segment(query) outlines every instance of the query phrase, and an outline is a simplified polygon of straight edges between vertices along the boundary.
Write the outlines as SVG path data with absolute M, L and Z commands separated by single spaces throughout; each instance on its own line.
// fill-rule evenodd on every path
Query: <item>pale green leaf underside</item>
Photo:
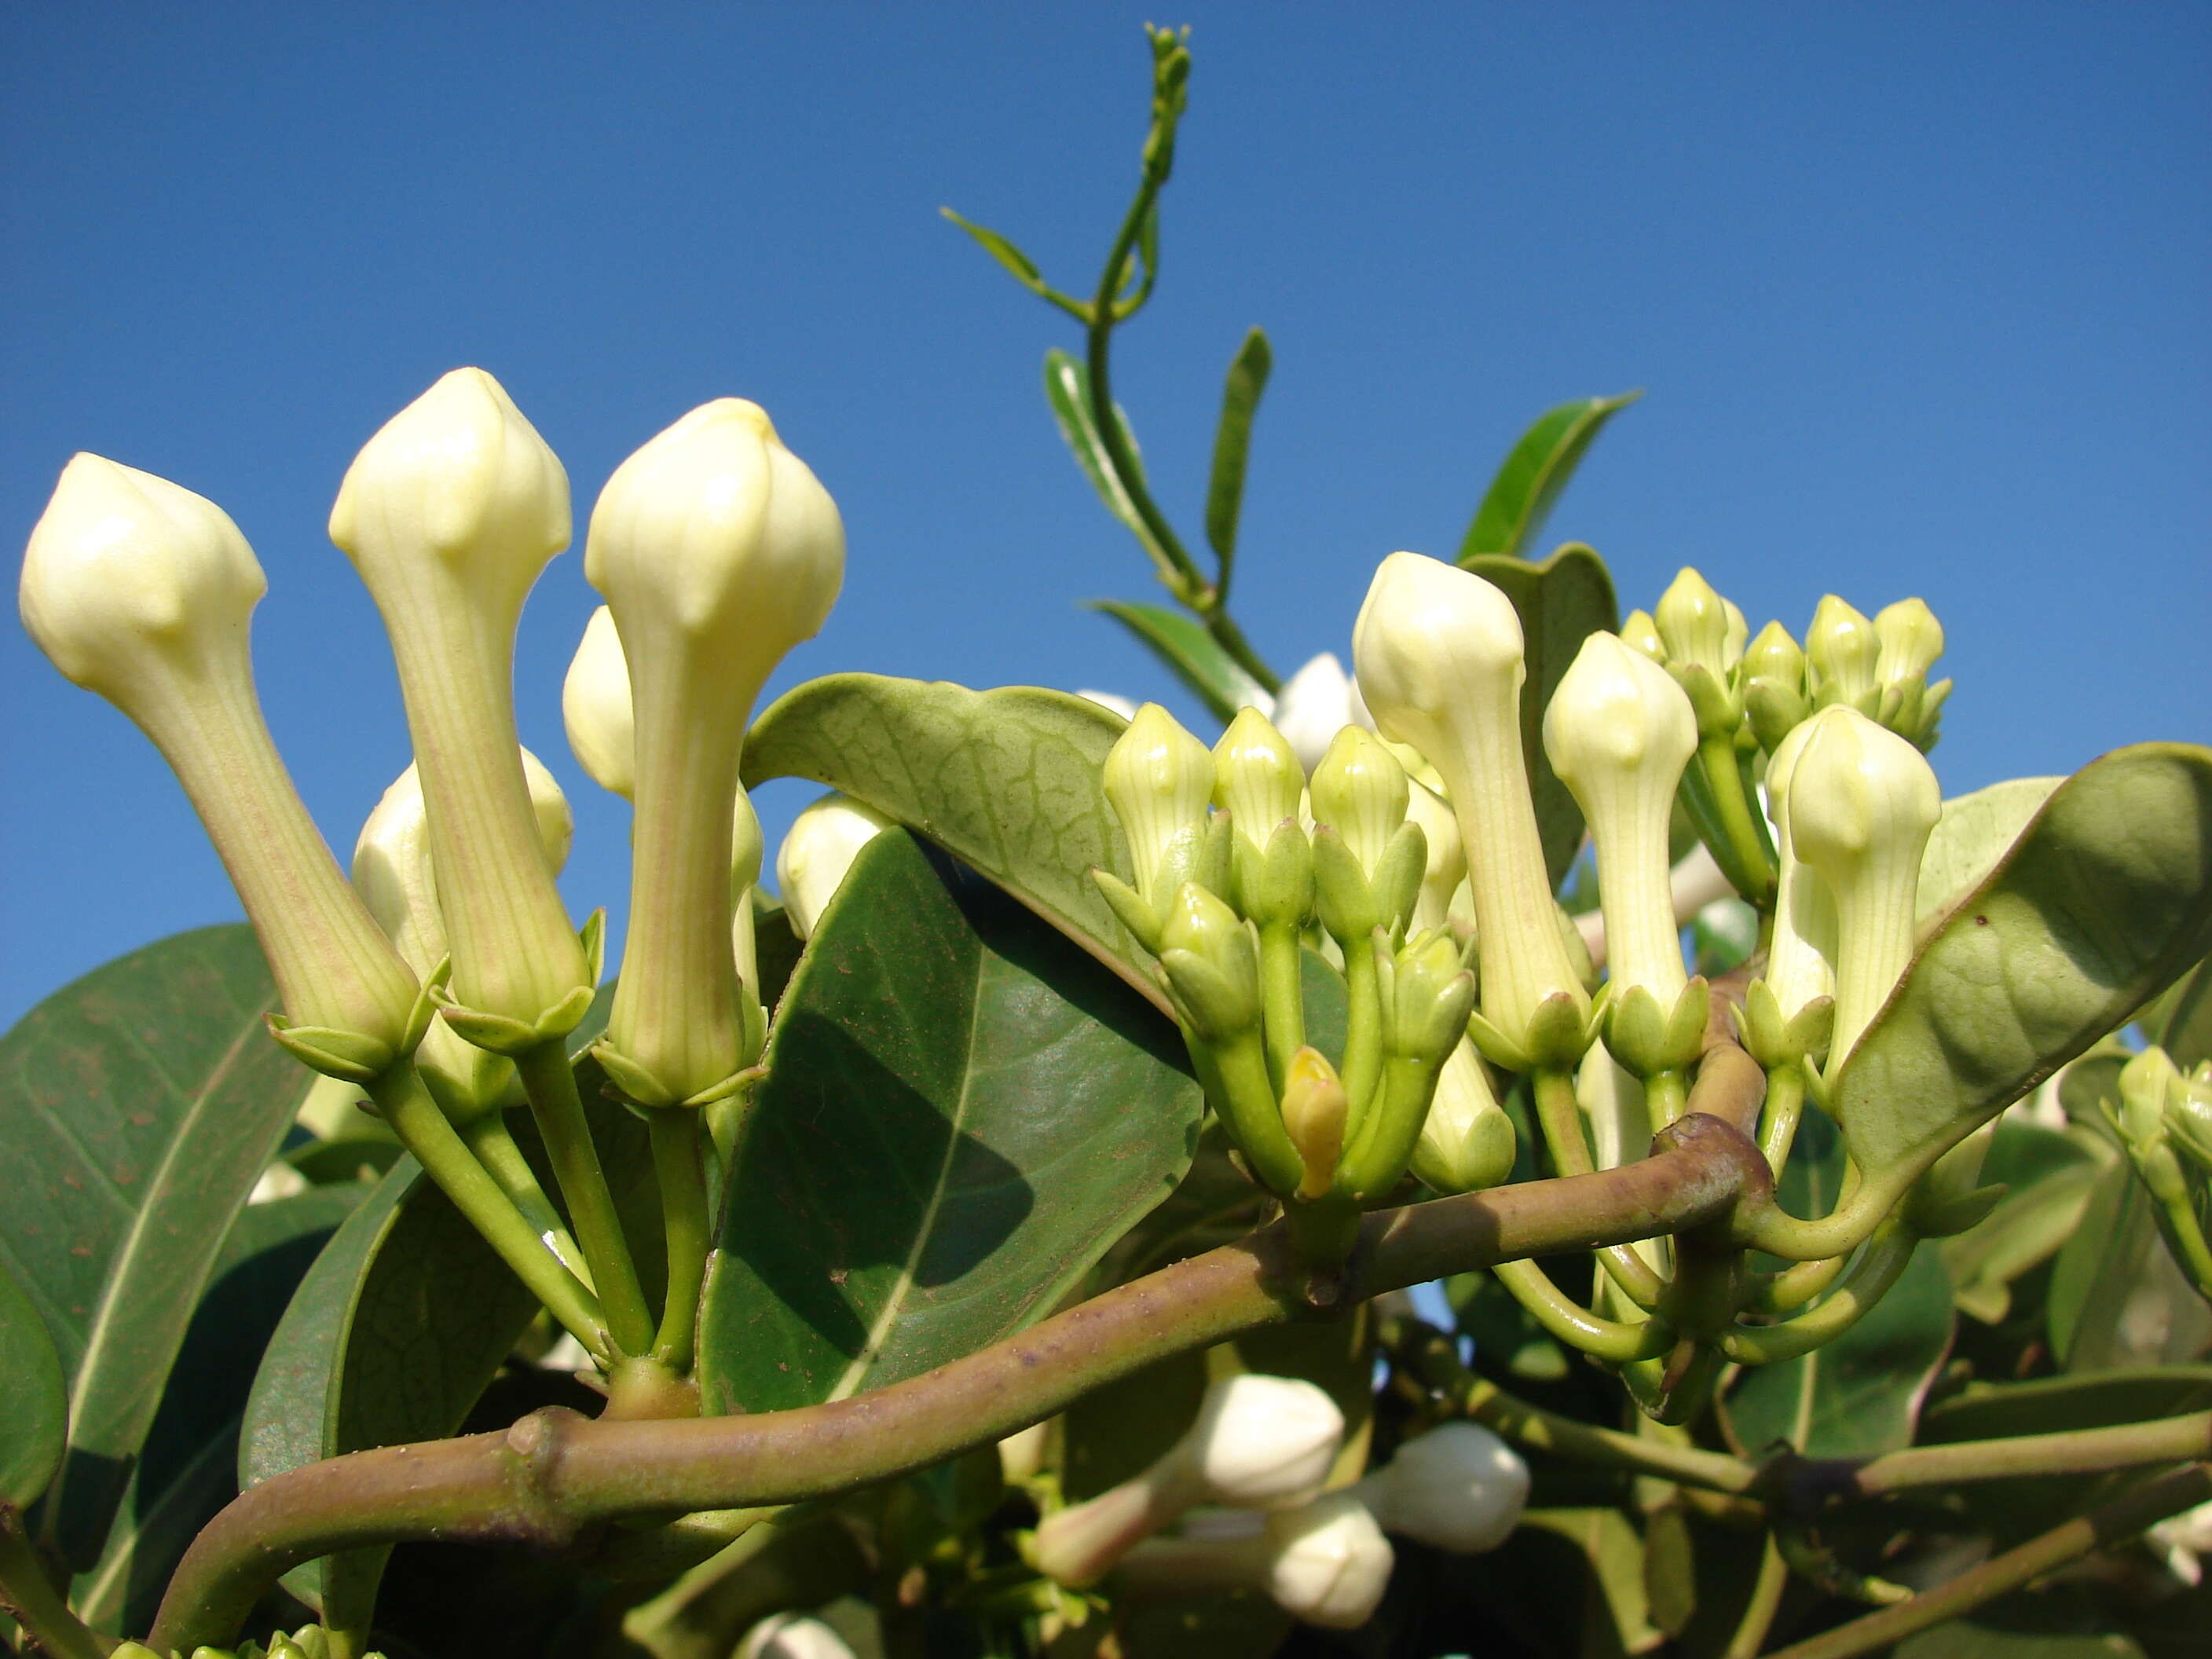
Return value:
M 2011 779 L 1946 801 L 1923 856 L 1916 896 L 1916 923 L 1923 927 L 1946 912 L 1984 879 L 2063 779 L 2058 776 Z

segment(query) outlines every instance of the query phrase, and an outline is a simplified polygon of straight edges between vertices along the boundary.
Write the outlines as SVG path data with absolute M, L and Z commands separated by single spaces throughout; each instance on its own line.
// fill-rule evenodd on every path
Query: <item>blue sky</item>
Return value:
M 1498 458 L 1528 419 L 1565 397 L 1644 388 L 1596 446 L 1550 530 L 1598 546 L 1633 604 L 1693 562 L 1749 614 L 1801 629 L 1824 590 L 1875 607 L 1917 592 L 1947 623 L 1955 692 L 1936 759 L 1949 791 L 2075 766 L 2135 738 L 2211 738 L 2212 9 L 2201 5 L 1407 6 L 1189 4 L 1195 63 L 1155 304 L 1122 340 L 1116 378 L 1163 500 L 1194 535 L 1223 368 L 1248 325 L 1269 329 L 1278 366 L 1258 422 L 1240 560 L 1241 618 L 1278 667 L 1340 651 L 1374 562 L 1401 546 L 1449 556 Z M 93 5 L 8 8 L 0 35 L 0 538 L 20 547 L 70 453 L 82 447 L 166 475 L 222 503 L 254 542 L 272 582 L 255 630 L 264 703 L 309 805 L 341 853 L 408 753 L 387 653 L 365 595 L 323 531 L 337 482 L 358 445 L 447 368 L 475 362 L 496 374 L 567 463 L 580 520 L 614 465 L 689 407 L 724 392 L 757 398 L 841 501 L 851 542 L 846 593 L 823 637 L 793 654 L 771 690 L 830 670 L 1164 692 L 1158 671 L 1079 601 L 1157 597 L 1146 566 L 1061 453 L 1037 392 L 1041 354 L 1073 334 L 936 216 L 944 203 L 1015 236 L 1065 285 L 1086 289 L 1133 182 L 1146 96 L 1140 8 L 1079 6 Z M 0 819 L 0 1020 L 112 954 L 238 909 L 173 781 L 120 716 L 59 678 L 14 627 L 0 631 L 9 802 Z M 517 673 L 524 738 L 568 785 L 580 827 L 566 889 L 575 909 L 625 908 L 626 811 L 584 780 L 559 731 L 558 682 L 593 599 L 573 550 L 551 566 L 525 617 Z M 786 785 L 761 801 L 773 835 L 806 796 Z

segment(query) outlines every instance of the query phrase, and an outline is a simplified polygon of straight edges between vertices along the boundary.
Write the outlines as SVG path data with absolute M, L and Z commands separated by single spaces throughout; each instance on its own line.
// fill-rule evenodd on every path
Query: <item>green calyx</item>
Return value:
M 1731 1011 L 1740 1041 L 1749 1056 L 1770 1073 L 1788 1066 L 1803 1065 L 1809 1073 L 1817 1072 L 1826 1058 L 1833 1026 L 1834 1000 L 1826 995 L 1814 998 L 1785 1020 L 1778 1000 L 1765 980 L 1755 980 L 1747 988 L 1742 1003 Z
M 1603 1040 L 1614 1059 L 1631 1074 L 1645 1080 L 1664 1072 L 1681 1072 L 1695 1062 L 1701 1052 L 1711 1006 L 1710 988 L 1705 978 L 1692 979 L 1670 1008 L 1662 1008 L 1650 988 L 1638 984 L 1609 998 L 1602 1017 Z
M 1526 1073 L 1542 1068 L 1571 1073 L 1576 1069 L 1602 1028 L 1605 1008 L 1610 1000 L 1608 982 L 1587 1005 L 1568 991 L 1553 992 L 1539 1002 L 1521 1036 L 1510 1036 L 1477 1012 L 1469 1015 L 1468 1030 L 1484 1056 L 1510 1072 Z

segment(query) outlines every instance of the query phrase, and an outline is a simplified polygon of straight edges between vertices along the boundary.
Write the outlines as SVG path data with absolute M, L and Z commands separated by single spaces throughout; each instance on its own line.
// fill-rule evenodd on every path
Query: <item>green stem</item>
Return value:
M 564 1043 L 557 1039 L 538 1044 L 516 1058 L 516 1064 L 582 1250 L 605 1311 L 609 1334 L 621 1355 L 639 1357 L 652 1351 L 654 1327 L 586 1121 Z
M 1728 1359 L 1741 1364 L 1765 1364 L 1796 1358 L 1827 1344 L 1858 1322 L 1890 1290 L 1908 1264 L 1919 1240 L 1911 1231 L 1893 1224 L 1877 1235 L 1866 1251 L 1853 1263 L 1832 1294 L 1818 1305 L 1783 1324 L 1759 1328 L 1737 1327 L 1723 1336 L 1722 1346 Z
M 998 1440 L 1153 1362 L 1312 1312 L 1303 1295 L 1312 1277 L 1292 1259 L 1283 1229 L 1273 1228 L 1120 1286 L 989 1347 L 905 1382 L 825 1405 L 759 1414 L 602 1423 L 557 1413 L 535 1414 L 504 1431 L 366 1451 L 305 1466 L 258 1485 L 231 1503 L 192 1544 L 167 1589 L 149 1645 L 158 1651 L 226 1643 L 264 1589 L 294 1565 L 339 1548 L 429 1537 L 568 1547 L 592 1524 L 623 1516 L 780 1504 L 851 1491 Z M 1753 1146 L 1718 1120 L 1692 1115 L 1640 1163 L 1585 1177 L 1535 1182 L 1372 1213 L 1364 1220 L 1355 1265 L 1370 1295 L 1513 1259 L 1638 1239 L 1714 1223 L 1765 1177 Z
M 0 1504 L 0 1608 L 11 1616 L 35 1650 L 54 1659 L 105 1659 L 109 1646 L 76 1616 L 47 1576 L 43 1562 L 24 1532 L 14 1509 Z
M 1562 1175 L 1583 1175 L 1595 1170 L 1594 1157 L 1585 1134 L 1571 1073 L 1547 1066 L 1535 1072 L 1530 1083 L 1540 1127 L 1555 1169 Z M 1648 1309 L 1656 1306 L 1664 1287 L 1656 1270 L 1632 1249 L 1618 1247 L 1599 1251 L 1600 1260 L 1610 1276 L 1638 1306 Z
M 1832 1285 L 1847 1264 L 1848 1256 L 1838 1256 L 1818 1261 L 1796 1263 L 1782 1272 L 1766 1277 L 1747 1299 L 1745 1311 L 1769 1315 L 1787 1314 L 1804 1306 Z
M 1790 1574 L 1772 1534 L 1769 1533 L 1765 1539 L 1760 1565 L 1747 1605 L 1723 1653 L 1723 1659 L 1757 1659 L 1780 1607 Z
M 1344 974 L 1347 996 L 1346 1035 L 1340 1077 L 1349 1104 L 1346 1127 L 1346 1144 L 1355 1144 L 1367 1119 L 1382 1104 L 1376 1097 L 1382 1069 L 1382 1013 L 1379 972 L 1371 940 L 1338 940 L 1346 956 Z
M 2106 1427 L 1911 1448 L 1879 1456 L 1850 1469 L 1842 1496 L 1871 1498 L 1919 1487 L 2001 1478 L 2099 1473 L 2122 1468 L 2212 1455 L 2212 1410 L 2175 1417 Z M 1802 1466 L 1794 1482 L 1823 1492 L 1835 1492 L 1835 1465 L 1811 1462 Z
M 1641 1324 L 1626 1324 L 1594 1315 L 1559 1289 L 1538 1264 L 1527 1260 L 1498 1264 L 1492 1273 L 1533 1317 L 1557 1339 L 1609 1364 L 1622 1364 L 1668 1352 L 1675 1340 L 1673 1328 L 1666 1320 L 1656 1317 Z
M 710 1243 L 702 1127 L 698 1112 L 680 1108 L 649 1112 L 652 1150 L 663 1208 L 667 1261 L 666 1293 L 662 1318 L 653 1345 L 653 1357 L 679 1374 L 689 1370 L 692 1364 L 703 1275 Z
M 1770 1659 L 1848 1659 L 1883 1650 L 1905 1637 L 1968 1612 L 2098 1549 L 2132 1538 L 2156 1522 L 2212 1498 L 2212 1467 L 2200 1462 L 2157 1478 L 1946 1583 L 1911 1598 L 1776 1652 Z
M 1679 1119 L 1686 1109 L 1686 1085 L 1683 1073 L 1679 1070 L 1668 1070 L 1638 1079 L 1644 1088 L 1650 1126 L 1655 1129 L 1663 1127 Z
M 474 1157 L 538 1233 L 541 1241 L 589 1289 L 592 1285 L 589 1271 L 568 1228 L 541 1186 L 499 1111 L 485 1111 L 459 1127 L 459 1133 Z
M 1271 1082 L 1279 1093 L 1292 1057 L 1305 1041 L 1304 1018 L 1302 947 L 1297 927 L 1279 922 L 1261 930 L 1261 957 L 1263 1024 Z
M 506 1192 L 478 1162 L 429 1094 L 410 1062 L 388 1069 L 366 1088 L 402 1144 L 474 1228 L 546 1309 L 604 1365 L 611 1356 L 605 1316 L 595 1295 L 555 1255 Z
M 1700 738 L 1697 759 L 1719 828 L 1728 842 L 1733 862 L 1752 885 L 1744 896 L 1761 911 L 1771 909 L 1776 878 L 1772 855 L 1764 830 L 1757 823 L 1731 736 L 1723 733 Z

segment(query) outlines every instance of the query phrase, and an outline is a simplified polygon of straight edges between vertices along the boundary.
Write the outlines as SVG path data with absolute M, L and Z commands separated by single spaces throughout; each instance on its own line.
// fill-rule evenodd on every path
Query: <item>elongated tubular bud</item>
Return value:
M 1520 692 L 1525 675 L 1519 619 L 1504 593 L 1474 574 L 1402 551 L 1390 556 L 1377 570 L 1355 628 L 1355 660 L 1364 695 L 1382 734 L 1417 748 L 1441 775 L 1468 849 L 1477 924 L 1481 1006 L 1486 1018 L 1515 1042 L 1525 1042 L 1538 1009 L 1549 997 L 1565 997 L 1586 1020 L 1589 1001 L 1559 934 L 1520 742 Z
M 1152 1466 L 1127 1482 L 1047 1517 L 1036 1531 L 1035 1551 L 1038 1570 L 1060 1583 L 1077 1588 L 1097 1583 L 1135 1545 L 1200 1504 L 1264 1509 L 1305 1504 L 1320 1492 L 1342 1440 L 1342 1413 L 1326 1393 L 1307 1381 L 1247 1373 L 1213 1384 L 1192 1428 Z
M 568 485 L 561 464 L 494 378 L 477 368 L 452 371 L 373 436 L 348 471 L 330 517 L 330 538 L 349 556 L 382 616 L 391 641 L 424 793 L 441 902 L 453 944 L 453 996 L 460 1006 L 529 1026 L 580 1018 L 590 993 L 588 964 L 540 851 L 521 764 L 513 708 L 513 644 L 524 600 L 544 567 L 570 539 Z
M 732 1078 L 742 1062 L 746 1028 L 731 939 L 728 908 L 739 752 L 751 709 L 775 664 L 824 622 L 842 582 L 845 538 L 836 504 L 756 404 L 724 398 L 691 411 L 624 461 L 593 508 L 585 573 L 607 599 L 629 662 L 635 727 L 637 799 L 629 933 L 606 1042 L 621 1086 L 655 1093 L 657 1105 L 697 1098 Z
M 82 453 L 69 464 L 27 545 L 19 592 L 22 619 L 34 640 L 69 679 L 106 698 L 142 728 L 172 767 L 205 827 L 258 935 L 291 1024 L 368 1038 L 362 1062 L 398 1058 L 410 1045 L 418 984 L 344 878 L 296 793 L 264 724 L 254 690 L 249 647 L 250 613 L 267 586 L 250 546 L 222 508 L 177 484 L 98 457 Z

